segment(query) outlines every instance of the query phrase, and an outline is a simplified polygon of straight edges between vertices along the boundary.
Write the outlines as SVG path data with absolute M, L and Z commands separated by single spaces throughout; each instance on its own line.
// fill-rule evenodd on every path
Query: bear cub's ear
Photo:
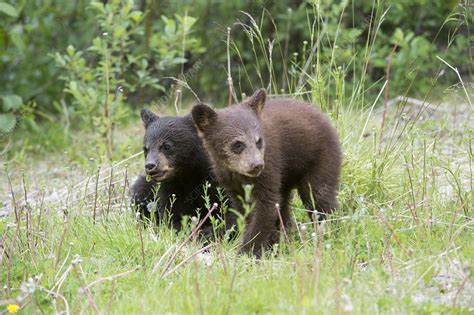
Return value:
M 254 94 L 247 99 L 244 103 L 248 105 L 251 109 L 253 109 L 258 116 L 259 116 L 265 104 L 266 98 L 266 90 L 262 88 L 254 92 Z
M 198 104 L 193 107 L 191 113 L 196 126 L 197 127 L 199 131 L 204 132 L 210 128 L 214 123 L 217 118 L 217 114 L 213 109 L 208 106 L 204 104 Z
M 142 121 L 143 121 L 145 128 L 146 128 L 153 122 L 155 121 L 160 117 L 158 116 L 149 110 L 144 108 L 145 109 L 142 109 L 140 113 Z

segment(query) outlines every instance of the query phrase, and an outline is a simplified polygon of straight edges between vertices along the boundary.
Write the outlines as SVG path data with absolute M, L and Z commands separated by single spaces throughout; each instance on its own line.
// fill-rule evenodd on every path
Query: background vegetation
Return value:
M 473 188 L 472 148 L 473 4 L 470 0 L 250 1 L 116 1 L 25 1 L 0 1 L 0 157 L 3 162 L 0 185 L 0 260 L 1 270 L 0 313 L 8 311 L 7 305 L 18 305 L 24 313 L 130 313 L 155 312 L 198 313 L 369 313 L 376 312 L 399 313 L 437 312 L 468 313 L 474 311 L 472 221 Z M 271 95 L 284 94 L 309 100 L 328 114 L 339 131 L 345 157 L 339 199 L 340 209 L 321 227 L 310 222 L 298 198 L 292 201 L 298 227 L 260 262 L 235 254 L 239 242 L 223 241 L 211 245 L 210 254 L 200 254 L 201 244 L 194 239 L 186 241 L 195 220 L 188 220 L 186 229 L 179 235 L 162 226 L 143 230 L 128 207 L 128 188 L 134 176 L 142 171 L 141 140 L 143 132 L 137 111 L 146 106 L 162 114 L 184 114 L 199 100 L 223 107 L 260 87 L 265 87 Z
M 267 87 L 272 94 L 303 92 L 311 89 L 310 79 L 316 81 L 321 94 L 328 95 L 327 102 L 333 102 L 337 91 L 331 89 L 331 76 L 339 75 L 346 81 L 342 93 L 350 95 L 357 85 L 364 87 L 370 95 L 376 95 L 386 79 L 388 59 L 391 65 L 390 96 L 401 95 L 423 97 L 433 89 L 433 80 L 445 87 L 459 82 L 454 71 L 447 71 L 435 56 L 440 56 L 448 63 L 456 67 L 463 76 L 472 76 L 471 33 L 472 3 L 453 1 L 404 1 L 363 0 L 359 1 L 156 1 L 24 1 L 0 2 L 0 81 L 2 102 L 0 111 L 1 133 L 8 136 L 19 127 L 28 135 L 38 133 L 40 123 L 54 130 L 51 134 L 42 132 L 44 147 L 51 151 L 69 145 L 72 137 L 68 129 L 97 128 L 100 135 L 110 133 L 114 125 L 136 116 L 137 109 L 148 104 L 168 108 L 174 104 L 175 98 L 194 99 L 188 88 L 193 87 L 200 98 L 222 104 L 227 100 L 227 81 L 229 74 L 233 79 L 236 97 L 257 87 Z M 431 93 L 433 99 L 440 93 Z

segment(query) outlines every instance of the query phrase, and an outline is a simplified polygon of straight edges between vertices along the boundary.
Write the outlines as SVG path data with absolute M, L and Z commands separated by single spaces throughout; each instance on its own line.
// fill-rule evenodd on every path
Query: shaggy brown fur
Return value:
M 336 130 L 324 114 L 309 104 L 299 100 L 284 98 L 276 98 L 266 101 L 266 91 L 262 89 L 242 103 L 216 111 L 203 104 L 197 105 L 192 109 L 192 115 L 203 143 L 210 156 L 217 179 L 231 197 L 233 207 L 244 210 L 237 196 L 243 196 L 243 184 L 253 184 L 252 198 L 256 205 L 248 220 L 243 241 L 242 251 L 251 252 L 260 257 L 262 249 L 272 244 L 279 226 L 279 221 L 276 204 L 280 205 L 282 218 L 285 226 L 290 226 L 292 221 L 289 206 L 292 189 L 296 188 L 306 208 L 317 211 L 323 215 L 332 211 L 337 205 L 336 200 L 341 164 L 341 150 Z

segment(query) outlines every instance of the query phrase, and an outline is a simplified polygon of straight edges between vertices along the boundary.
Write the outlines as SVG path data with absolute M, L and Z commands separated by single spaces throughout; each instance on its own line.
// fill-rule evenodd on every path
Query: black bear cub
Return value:
M 206 190 L 211 204 L 220 202 L 216 183 L 213 178 L 211 165 L 190 115 L 179 117 L 159 117 L 147 109 L 143 109 L 140 114 L 146 130 L 144 140 L 145 172 L 151 180 L 147 180 L 145 176 L 140 176 L 131 187 L 132 202 L 138 209 L 142 218 L 155 219 L 157 223 L 161 222 L 167 213 L 171 214 L 170 223 L 178 231 L 181 227 L 181 220 L 184 215 L 197 216 L 201 212 L 201 219 L 208 211 L 205 200 Z M 208 226 L 204 231 L 205 234 L 211 233 L 213 229 Z M 151 211 L 156 211 L 156 216 L 151 215 Z M 206 183 L 211 185 L 205 188 Z
M 277 238 L 280 224 L 276 204 L 279 204 L 283 223 L 288 227 L 292 223 L 289 205 L 292 190 L 296 188 L 306 208 L 314 210 L 323 215 L 330 212 L 337 206 L 336 197 L 341 165 L 341 150 L 336 130 L 324 114 L 309 104 L 299 100 L 284 98 L 274 98 L 267 101 L 265 89 L 260 89 L 243 102 L 224 109 L 215 110 L 203 104 L 197 105 L 192 109 L 192 115 L 204 144 L 210 156 L 217 179 L 231 198 L 232 206 L 242 211 L 238 196 L 244 196 L 243 185 L 253 184 L 252 201 L 256 204 L 248 219 L 243 239 L 242 252 L 251 252 L 259 257 L 263 249 L 271 245 Z

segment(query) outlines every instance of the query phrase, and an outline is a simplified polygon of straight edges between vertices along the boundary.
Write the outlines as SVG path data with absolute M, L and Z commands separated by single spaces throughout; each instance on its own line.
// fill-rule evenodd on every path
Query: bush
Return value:
M 178 82 L 184 98 L 192 96 L 188 89 L 197 86 L 205 98 L 223 102 L 227 99 L 227 62 L 229 57 L 236 97 L 257 87 L 268 87 L 272 93 L 303 91 L 309 87 L 318 86 L 321 101 L 327 105 L 334 101 L 337 93 L 351 94 L 354 89 L 370 87 L 369 91 L 376 96 L 385 81 L 389 56 L 391 61 L 390 93 L 394 95 L 423 96 L 432 88 L 433 78 L 444 85 L 456 84 L 458 78 L 450 71 L 443 72 L 438 55 L 461 71 L 462 76 L 470 76 L 473 67 L 468 51 L 473 35 L 467 31 L 473 17 L 466 4 L 450 1 L 405 0 L 394 2 L 364 0 L 360 1 L 236 1 L 211 2 L 203 0 L 179 2 L 113 0 L 109 1 L 50 1 L 45 4 L 34 2 L 0 2 L 0 61 L 0 82 L 4 95 L 19 95 L 25 103 L 36 104 L 35 111 L 37 116 L 53 121 L 59 120 L 65 125 L 110 127 L 113 122 L 106 122 L 104 105 L 109 106 L 114 120 L 126 117 L 130 105 L 140 105 L 161 99 L 168 105 L 175 91 L 170 87 L 178 81 L 169 78 L 183 75 L 198 64 L 200 70 Z M 335 89 L 331 82 L 343 79 L 346 85 Z M 231 28 L 228 58 L 227 53 L 227 27 Z M 120 85 L 124 93 L 117 93 Z

